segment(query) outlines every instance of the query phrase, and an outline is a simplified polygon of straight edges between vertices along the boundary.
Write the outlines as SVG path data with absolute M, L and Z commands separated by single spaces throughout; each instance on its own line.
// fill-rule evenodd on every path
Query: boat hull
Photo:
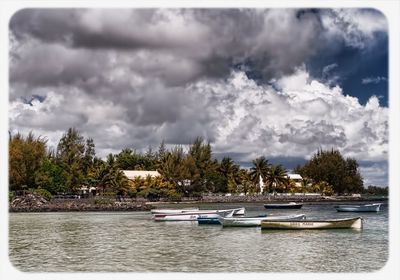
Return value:
M 151 210 L 151 214 L 175 214 L 188 212 L 199 211 L 199 209 L 197 208 L 186 208 L 184 209 L 153 209 Z
M 337 206 L 335 207 L 338 212 L 379 212 L 381 204 L 369 204 L 367 205 L 359 205 L 355 206 L 345 205 Z
M 264 207 L 267 209 L 298 209 L 302 208 L 303 205 L 301 204 L 264 204 Z
M 204 225 L 204 224 L 208 225 L 212 224 L 213 225 L 220 225 L 219 219 L 217 218 L 211 218 L 201 217 L 201 216 L 197 218 L 198 224 L 200 225 Z
M 240 213 L 245 211 L 244 208 L 238 208 L 238 209 L 216 210 L 201 210 L 192 212 L 188 212 L 173 214 L 157 214 L 153 215 L 153 219 L 156 221 L 197 221 L 198 217 L 209 218 L 217 218 L 220 216 L 228 215 L 229 214 L 234 215 L 232 214 Z
M 285 229 L 292 230 L 315 229 L 362 229 L 363 225 L 363 221 L 361 217 L 357 217 L 355 218 L 344 219 L 330 220 L 299 220 L 285 221 L 281 220 L 277 221 L 261 221 L 261 229 L 278 229 L 282 230 Z
M 275 220 L 296 220 L 305 219 L 305 215 L 303 214 L 297 214 L 299 215 L 279 216 L 255 217 L 253 218 L 247 217 L 235 218 L 231 218 L 219 217 L 218 219 L 220 223 L 221 223 L 223 227 L 255 227 L 260 226 L 262 221 Z

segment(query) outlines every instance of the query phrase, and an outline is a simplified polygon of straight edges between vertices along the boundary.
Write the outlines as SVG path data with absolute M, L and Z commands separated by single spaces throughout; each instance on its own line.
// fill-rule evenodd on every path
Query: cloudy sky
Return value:
M 63 133 L 70 127 L 76 127 L 83 135 L 94 139 L 98 156 L 115 153 L 126 147 L 142 151 L 151 146 L 156 149 L 163 139 L 168 145 L 189 144 L 197 135 L 211 141 L 215 157 L 220 158 L 228 155 L 244 166 L 248 166 L 252 159 L 263 155 L 273 163 L 282 163 L 288 169 L 302 163 L 320 148 L 340 150 L 344 156 L 357 159 L 366 185 L 387 185 L 388 127 L 388 50 L 387 23 L 384 16 L 376 10 L 364 9 L 322 10 L 268 9 L 138 9 L 130 10 L 72 9 L 26 9 L 16 13 L 10 21 L 10 70 L 9 119 L 10 131 L 46 136 L 50 145 L 55 146 Z

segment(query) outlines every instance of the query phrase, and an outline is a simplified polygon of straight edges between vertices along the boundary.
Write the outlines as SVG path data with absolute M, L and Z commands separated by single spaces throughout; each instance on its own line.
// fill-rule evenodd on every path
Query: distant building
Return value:
M 162 175 L 157 171 L 151 171 L 133 170 L 122 170 L 122 171 L 127 178 L 131 180 L 133 180 L 137 178 L 141 178 L 143 179 L 147 177 L 148 176 L 154 177 L 158 177 Z
M 300 174 L 287 174 L 288 178 L 293 181 L 294 181 L 296 186 L 299 187 L 301 187 L 303 178 L 302 177 Z

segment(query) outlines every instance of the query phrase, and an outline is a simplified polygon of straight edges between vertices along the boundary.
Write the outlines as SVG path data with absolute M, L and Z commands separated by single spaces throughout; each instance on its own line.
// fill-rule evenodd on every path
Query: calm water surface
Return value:
M 223 228 L 218 225 L 199 225 L 195 222 L 154 222 L 149 212 L 122 212 L 38 213 L 10 213 L 9 229 L 9 256 L 12 263 L 18 270 L 33 272 L 58 272 L 77 271 L 100 272 L 284 272 L 372 272 L 384 267 L 388 257 L 388 212 L 386 206 L 380 213 L 337 213 L 332 205 L 305 205 L 299 210 L 268 210 L 268 214 L 279 215 L 283 214 L 304 213 L 309 218 L 342 218 L 360 215 L 366 218 L 363 231 L 351 230 L 264 231 L 259 228 Z M 262 204 L 209 204 L 200 206 L 201 209 L 218 209 L 245 206 L 248 216 L 267 213 Z M 189 207 L 197 205 L 185 205 Z

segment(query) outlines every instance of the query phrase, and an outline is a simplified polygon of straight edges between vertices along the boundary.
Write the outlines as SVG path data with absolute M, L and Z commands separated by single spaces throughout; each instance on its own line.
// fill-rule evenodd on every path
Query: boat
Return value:
M 223 225 L 221 226 L 228 227 L 249 227 L 260 226 L 262 221 L 285 220 L 299 220 L 304 219 L 307 217 L 303 214 L 296 214 L 298 215 L 276 216 L 252 217 L 218 217 L 219 223 Z
M 217 224 L 219 225 L 220 223 L 218 219 L 218 217 L 214 218 L 205 217 L 201 216 L 200 215 L 197 219 L 199 225 L 208 224 L 206 225 L 213 224 Z
M 363 225 L 363 221 L 362 217 L 354 217 L 356 218 L 333 219 L 317 220 L 319 219 L 305 220 L 290 220 L 292 221 L 284 220 L 265 220 L 261 222 L 261 229 L 280 229 L 293 230 L 316 229 L 362 229 Z
M 264 204 L 264 207 L 267 209 L 300 209 L 303 205 L 298 203 L 292 202 L 288 203 L 284 203 L 270 204 Z
M 336 210 L 339 212 L 379 212 L 382 204 L 380 203 L 372 203 L 374 204 L 355 205 L 341 205 L 335 206 Z
M 215 210 L 202 210 L 187 212 L 171 214 L 154 214 L 152 218 L 156 221 L 197 221 L 197 218 L 200 216 L 204 218 L 217 218 L 222 215 L 237 215 L 245 212 L 245 208 L 239 208 L 235 209 Z
M 200 209 L 198 208 L 185 208 L 183 209 L 153 209 L 151 210 L 151 214 L 174 214 L 188 212 L 198 211 Z

